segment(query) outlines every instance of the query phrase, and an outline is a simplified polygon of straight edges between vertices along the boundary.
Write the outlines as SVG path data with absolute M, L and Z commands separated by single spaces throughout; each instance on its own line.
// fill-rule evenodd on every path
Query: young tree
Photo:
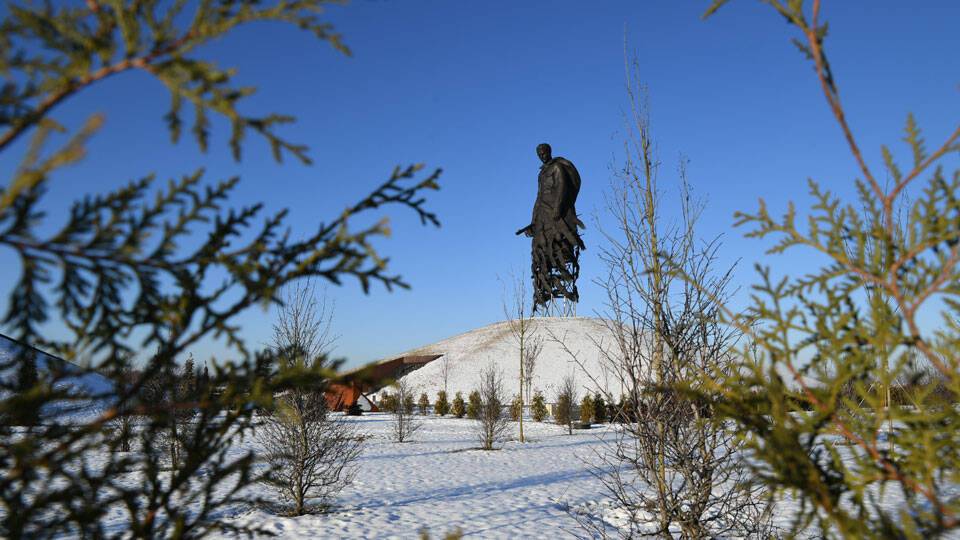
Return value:
M 450 406 L 447 397 L 446 391 L 439 391 L 435 407 L 435 411 L 437 415 L 442 416 L 447 415 L 450 411 Z
M 568 427 L 568 434 L 572 436 L 572 425 L 574 414 L 575 405 L 577 400 L 577 389 L 574 377 L 571 375 L 566 375 L 562 380 L 560 387 L 558 388 L 554 412 L 554 419 L 558 425 L 564 425 Z
M 453 401 L 451 412 L 456 418 L 463 418 L 466 414 L 466 408 L 464 400 L 461 392 L 457 392 Z
M 422 392 L 419 399 L 417 404 L 419 413 L 425 416 L 429 408 L 429 400 L 426 393 Z
M 581 401 L 580 408 L 580 420 L 581 424 L 586 424 L 588 428 L 592 421 L 595 413 L 594 402 L 590 394 L 586 394 Z
M 354 464 L 362 449 L 363 438 L 344 420 L 329 418 L 322 405 L 311 403 L 323 397 L 313 394 L 306 396 L 285 395 L 278 397 L 270 414 L 256 432 L 259 442 L 266 449 L 263 459 L 270 467 L 271 473 L 262 480 L 282 496 L 291 515 L 299 515 L 325 509 L 325 505 L 351 482 L 356 469 Z
M 111 422 L 113 426 L 113 435 L 117 441 L 115 451 L 128 452 L 132 450 L 132 441 L 135 435 L 135 421 L 131 409 L 137 404 L 126 402 L 117 407 L 117 415 Z M 117 371 L 109 377 L 117 387 L 116 391 L 117 395 L 123 395 L 129 391 L 130 387 L 136 380 L 136 376 L 128 362 L 120 362 L 113 368 Z
M 508 301 L 505 294 L 503 305 L 503 310 L 511 333 L 518 345 L 519 383 L 519 405 L 522 412 L 524 404 L 523 389 L 528 380 L 525 371 L 528 362 L 532 359 L 535 364 L 536 356 L 530 356 L 534 351 L 528 350 L 535 328 L 533 317 L 533 307 L 529 305 L 531 301 L 527 288 L 527 281 L 519 277 L 515 276 L 511 278 L 512 284 L 511 297 Z M 520 443 L 524 442 L 523 417 L 521 413 L 518 418 L 519 424 L 519 435 Z M 540 354 L 538 349 L 534 354 Z
M 200 375 L 198 378 L 198 384 L 200 391 L 201 395 L 205 393 L 211 389 L 211 378 L 209 370 L 209 367 L 205 365 L 202 370 Z
M 192 353 L 190 353 L 181 371 L 181 379 L 180 383 L 183 387 L 185 397 L 190 400 L 196 400 L 197 394 L 197 382 L 195 370 L 195 364 Z
M 712 408 L 688 394 L 709 387 L 711 378 L 732 371 L 735 362 L 730 352 L 739 335 L 718 320 L 720 306 L 726 299 L 731 270 L 715 271 L 719 242 L 699 239 L 695 226 L 702 207 L 691 198 L 683 160 L 677 170 L 680 205 L 675 222 L 666 218 L 659 181 L 659 162 L 654 153 L 644 89 L 638 84 L 636 62 L 626 72 L 629 108 L 624 162 L 616 170 L 607 204 L 616 228 L 600 230 L 606 241 L 599 254 L 608 271 L 601 283 L 606 292 L 606 310 L 601 319 L 614 339 L 601 348 L 604 362 L 625 390 L 624 410 L 630 412 L 604 457 L 606 473 L 600 473 L 614 507 L 629 517 L 616 533 L 625 538 L 640 535 L 668 536 L 678 529 L 683 538 L 762 535 L 770 522 L 765 491 L 752 477 L 745 461 L 744 445 L 730 425 L 712 421 Z M 600 515 L 580 520 L 593 534 L 606 535 L 609 525 Z M 598 380 L 591 381 L 598 390 L 606 387 Z M 582 411 L 582 418 L 590 418 L 592 411 Z
M 531 406 L 531 412 L 533 419 L 537 422 L 543 422 L 549 415 L 544 396 L 541 392 L 538 391 L 534 394 Z
M 479 420 L 481 415 L 482 403 L 481 395 L 479 390 L 472 390 L 468 397 L 468 402 L 466 410 L 466 414 L 469 419 Z
M 621 394 L 618 402 L 614 409 L 613 417 L 616 422 L 621 423 L 630 423 L 638 421 L 633 401 L 627 398 L 626 394 Z
M 593 403 L 593 423 L 602 424 L 607 421 L 608 406 L 601 393 L 597 392 L 594 396 Z
M 147 370 L 153 371 L 154 376 L 143 382 L 140 402 L 156 405 L 165 412 L 155 418 L 156 425 L 151 435 L 143 438 L 143 448 L 169 465 L 173 471 L 179 470 L 184 463 L 185 453 L 191 442 L 194 418 L 198 411 L 195 401 L 190 394 L 190 378 L 186 373 L 185 367 L 172 364 L 165 369 L 159 370 L 152 366 Z M 150 364 L 159 361 L 155 357 Z
M 838 84 L 825 51 L 827 24 L 822 17 L 820 0 L 769 3 L 799 34 L 795 42 L 809 61 L 858 171 L 854 197 L 844 198 L 809 179 L 811 207 L 802 221 L 792 203 L 782 217 L 773 216 L 762 200 L 756 212 L 736 214 L 738 225 L 751 227 L 746 236 L 776 240 L 770 252 L 803 251 L 816 254 L 825 263 L 819 268 L 800 276 L 773 277 L 771 269 L 761 266 L 750 308 L 740 316 L 728 310 L 726 320 L 750 338 L 738 351 L 743 362 L 709 389 L 717 393 L 718 412 L 736 424 L 755 457 L 756 474 L 780 494 L 787 494 L 799 501 L 795 529 L 814 523 L 823 534 L 857 538 L 920 538 L 948 535 L 960 528 L 960 502 L 955 488 L 960 482 L 960 408 L 919 401 L 903 407 L 891 401 L 888 390 L 900 375 L 912 373 L 919 358 L 938 372 L 954 395 L 960 394 L 960 298 L 960 229 L 955 218 L 960 214 L 960 172 L 947 169 L 960 145 L 960 126 L 930 150 L 912 114 L 907 117 L 904 136 L 909 164 L 903 168 L 892 150 L 881 146 L 882 173 L 869 160 L 847 119 Z M 725 3 L 714 1 L 708 15 Z M 852 393 L 840 399 L 846 386 Z M 891 496 L 902 502 L 889 505 Z
M 262 479 L 281 496 L 293 515 L 301 515 L 315 509 L 322 509 L 326 503 L 350 482 L 354 471 L 354 462 L 361 452 L 363 439 L 345 420 L 331 416 L 327 409 L 325 394 L 328 381 L 317 381 L 310 384 L 292 384 L 278 395 L 255 431 L 256 438 L 264 450 L 263 460 L 270 465 L 270 474 Z M 275 324 L 272 347 L 279 375 L 328 369 L 331 363 L 329 357 L 334 339 L 330 331 L 333 315 L 327 308 L 326 298 L 317 299 L 314 285 L 309 282 L 287 289 Z
M 452 367 L 451 367 L 448 355 L 443 355 L 439 361 L 440 371 L 441 377 L 443 381 L 443 391 L 446 396 L 448 389 L 448 382 L 449 378 L 452 373 Z
M 392 395 L 393 402 L 392 413 L 393 417 L 392 424 L 392 432 L 394 440 L 401 443 L 410 441 L 421 425 L 420 420 L 413 416 L 414 405 L 413 396 L 415 391 L 406 380 L 401 378 L 394 383 L 392 387 L 395 391 Z
M 119 73 L 140 72 L 161 82 L 172 96 L 167 126 L 175 142 L 183 134 L 184 103 L 194 112 L 190 132 L 204 151 L 209 145 L 212 116 L 219 115 L 230 124 L 229 146 L 237 159 L 249 134 L 266 141 L 278 160 L 285 155 L 309 164 L 307 147 L 284 139 L 276 129 L 293 118 L 276 114 L 250 116 L 240 109 L 254 88 L 238 85 L 232 70 L 213 65 L 207 44 L 251 22 L 273 21 L 302 29 L 346 52 L 340 38 L 322 18 L 323 0 L 244 2 L 214 0 L 203 2 L 106 2 L 91 0 L 84 3 L 13 3 L 3 12 L 0 60 L 6 71 L 0 118 L 0 154 L 23 150 L 25 155 L 0 195 L 0 246 L 15 250 L 23 265 L 2 322 L 23 342 L 51 349 L 70 359 L 82 356 L 104 374 L 134 351 L 156 350 L 155 361 L 121 395 L 60 385 L 70 375 L 43 371 L 33 391 L 13 394 L 5 381 L 0 389 L 0 417 L 15 412 L 37 418 L 39 425 L 14 437 L 11 430 L 0 426 L 0 537 L 106 536 L 104 515 L 124 512 L 125 528 L 135 537 L 199 536 L 227 527 L 217 509 L 243 500 L 244 486 L 258 479 L 252 454 L 231 452 L 230 444 L 252 428 L 255 406 L 270 406 L 276 380 L 257 380 L 256 364 L 269 355 L 249 351 L 236 317 L 251 307 L 269 304 L 284 285 L 314 275 L 338 284 L 352 276 L 365 291 L 378 282 L 389 289 L 406 284 L 388 269 L 373 240 L 389 230 L 384 222 L 358 229 L 350 225 L 355 216 L 397 204 L 416 212 L 424 223 L 438 223 L 424 207 L 423 192 L 436 188 L 437 173 L 418 179 L 419 165 L 397 170 L 369 195 L 301 237 L 286 233 L 284 211 L 262 218 L 262 204 L 232 209 L 227 203 L 238 179 L 205 184 L 202 169 L 158 187 L 151 175 L 105 194 L 83 198 L 66 213 L 63 225 L 54 230 L 44 221 L 46 194 L 57 169 L 78 162 L 103 119 L 97 114 L 56 150 L 45 149 L 53 133 L 66 131 L 50 117 L 63 103 Z M 109 452 L 121 442 L 109 436 L 110 421 L 129 404 L 144 419 L 139 438 L 149 440 L 168 427 L 170 414 L 182 405 L 136 401 L 146 382 L 166 371 L 196 343 L 214 335 L 230 347 L 234 361 L 211 366 L 211 384 L 219 389 L 200 403 L 191 440 L 178 473 L 161 478 L 159 456 L 151 452 Z M 100 416 L 62 430 L 57 402 L 83 406 L 93 399 L 113 402 Z M 55 316 L 71 336 L 62 340 L 43 339 L 41 324 Z M 0 372 L 21 366 L 24 355 L 0 362 Z M 107 457 L 95 468 L 84 466 L 92 452 Z M 144 474 L 144 482 L 132 486 L 121 481 L 131 474 Z M 331 373 L 314 373 L 309 378 L 327 378 Z M 177 500 L 196 501 L 189 505 L 169 504 Z
M 532 391 L 532 387 L 536 365 L 543 348 L 544 340 L 543 336 L 538 336 L 534 335 L 529 340 L 525 346 L 523 368 L 523 380 L 525 395 L 529 397 L 533 395 Z
M 481 370 L 480 383 L 478 392 L 480 397 L 479 414 L 477 426 L 478 437 L 484 450 L 493 450 L 496 443 L 503 440 L 509 428 L 508 418 L 504 412 L 505 402 L 502 379 L 502 373 L 492 364 Z
M 412 416 L 414 413 L 414 404 L 413 391 L 409 391 L 399 395 L 401 401 L 403 413 L 408 416 Z
M 522 416 L 522 403 L 520 400 L 519 395 L 514 395 L 514 397 L 510 404 L 509 413 L 510 411 L 510 419 L 515 422 L 519 421 Z

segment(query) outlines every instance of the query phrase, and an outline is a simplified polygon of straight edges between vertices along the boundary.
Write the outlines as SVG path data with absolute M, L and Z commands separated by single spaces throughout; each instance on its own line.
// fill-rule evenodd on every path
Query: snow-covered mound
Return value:
M 613 344 L 613 336 L 600 319 L 580 317 L 540 317 L 532 319 L 530 337 L 542 340 L 543 345 L 533 372 L 532 389 L 542 391 L 548 402 L 553 401 L 564 376 L 573 374 L 580 395 L 599 390 L 619 395 L 621 387 L 603 357 L 602 350 L 610 350 Z M 509 322 L 499 322 L 396 355 L 394 357 L 439 354 L 443 356 L 402 377 L 415 388 L 417 394 L 425 391 L 432 402 L 444 385 L 443 374 L 445 361 L 448 369 L 447 390 L 450 399 L 459 391 L 465 396 L 478 386 L 480 371 L 492 363 L 502 372 L 505 393 L 508 397 L 519 392 L 520 353 L 518 341 L 510 330 Z M 576 354 L 576 362 L 570 353 Z

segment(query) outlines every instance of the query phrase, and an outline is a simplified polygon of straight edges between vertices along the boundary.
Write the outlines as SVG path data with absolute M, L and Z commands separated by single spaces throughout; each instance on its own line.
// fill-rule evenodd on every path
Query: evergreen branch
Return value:
M 27 61 L 14 53 L 0 60 L 0 71 L 19 69 L 34 75 L 46 72 L 36 83 L 30 82 L 18 97 L 13 83 L 5 85 L 0 95 L 10 95 L 7 115 L 0 114 L 0 125 L 6 124 L 10 127 L 0 135 L 0 151 L 4 150 L 25 132 L 46 117 L 61 103 L 92 84 L 129 70 L 141 69 L 159 78 L 171 91 L 171 109 L 166 118 L 172 137 L 177 141 L 180 131 L 180 99 L 187 98 L 194 102 L 196 109 L 194 134 L 201 149 L 206 150 L 208 134 L 207 109 L 214 110 L 231 120 L 232 134 L 229 143 L 236 160 L 240 158 L 240 142 L 248 128 L 266 139 L 277 161 L 286 152 L 309 164 L 305 146 L 288 142 L 274 133 L 274 126 L 292 121 L 292 117 L 274 114 L 261 117 L 245 117 L 236 110 L 236 102 L 250 93 L 249 89 L 234 89 L 229 86 L 232 73 L 218 71 L 209 63 L 186 59 L 185 55 L 197 47 L 242 25 L 257 21 L 272 20 L 294 25 L 331 44 L 346 55 L 350 52 L 329 24 L 321 22 L 317 16 L 326 0 L 277 1 L 273 6 L 259 7 L 252 3 L 223 0 L 200 3 L 189 29 L 177 32 L 175 17 L 184 7 L 184 1 L 167 7 L 166 16 L 158 21 L 153 15 L 157 1 L 127 3 L 114 1 L 105 6 L 96 3 L 84 13 L 66 8 L 59 13 L 49 9 L 41 14 L 14 6 L 15 21 L 5 21 L 11 35 L 62 51 L 71 59 L 66 65 L 46 63 L 38 57 Z M 112 52 L 119 48 L 113 37 L 113 28 L 119 28 L 125 56 L 114 60 Z M 99 24 L 96 30 L 85 27 L 84 20 L 92 16 Z M 143 24 L 153 33 L 152 40 L 144 39 Z M 104 64 L 93 70 L 94 57 L 100 57 Z M 183 72 L 178 66 L 184 63 L 192 64 L 193 68 Z M 40 101 L 30 105 L 34 97 Z
M 957 267 L 960 262 L 960 200 L 956 195 L 960 170 L 949 184 L 938 166 L 920 197 L 904 216 L 897 204 L 909 184 L 951 152 L 960 149 L 960 127 L 929 155 L 914 117 L 907 117 L 904 140 L 914 156 L 910 171 L 901 171 L 888 147 L 880 148 L 894 187 L 885 191 L 871 174 L 849 126 L 823 46 L 828 26 L 819 22 L 821 2 L 814 0 L 809 23 L 804 14 L 802 0 L 771 0 L 766 3 L 801 31 L 802 39 L 794 43 L 813 62 L 819 83 L 864 179 L 855 181 L 861 209 L 811 185 L 813 202 L 806 232 L 797 228 L 792 204 L 781 221 L 772 218 L 762 201 L 758 212 L 736 214 L 737 225 L 752 224 L 747 237 L 775 237 L 770 253 L 803 246 L 826 256 L 829 262 L 802 278 L 772 284 L 767 274 L 752 296 L 752 306 L 739 324 L 759 325 L 750 336 L 760 355 L 745 349 L 742 371 L 721 379 L 719 389 L 728 399 L 717 406 L 746 432 L 760 462 L 758 472 L 772 488 L 790 491 L 801 501 L 794 531 L 813 525 L 848 536 L 871 537 L 936 535 L 960 527 L 960 508 L 947 487 L 957 480 L 957 411 L 954 403 L 960 391 L 957 363 Z M 892 402 L 893 389 L 917 361 L 928 368 L 936 384 L 907 383 L 916 389 Z M 944 327 L 925 337 L 917 320 L 923 307 L 937 306 L 933 297 L 943 298 Z M 882 496 L 888 484 L 897 484 L 904 496 L 903 510 L 893 511 L 883 507 Z M 797 393 L 788 392 L 775 368 L 779 366 L 796 385 Z M 840 451 L 834 446 L 837 439 L 853 445 L 853 451 Z M 948 395 L 942 402 L 932 397 L 938 384 Z M 811 374 L 821 381 L 817 386 L 806 383 Z M 725 2 L 713 2 L 710 13 Z
M 126 59 L 111 65 L 105 66 L 93 72 L 69 81 L 56 91 L 49 94 L 35 107 L 20 117 L 10 122 L 11 127 L 0 135 L 0 153 L 4 150 L 28 129 L 44 118 L 58 105 L 76 93 L 92 84 L 131 69 L 145 69 L 154 58 L 172 51 L 174 47 L 170 49 L 145 56 L 140 58 Z
M 413 180 L 420 166 L 395 171 L 389 180 L 306 240 L 293 242 L 289 231 L 281 233 L 287 212 L 278 212 L 256 226 L 262 207 L 223 208 L 237 178 L 209 186 L 200 185 L 202 170 L 172 181 L 151 200 L 152 175 L 101 196 L 83 198 L 72 206 L 63 226 L 48 236 L 38 233 L 45 215 L 40 206 L 53 172 L 82 158 L 84 145 L 101 120 L 96 116 L 67 145 L 45 158 L 41 147 L 52 131 L 61 130 L 48 116 L 54 108 L 88 86 L 123 72 L 140 68 L 160 78 L 172 94 L 167 126 L 175 140 L 181 131 L 180 109 L 184 101 L 195 108 L 193 131 L 201 148 L 207 148 L 210 112 L 228 117 L 232 125 L 231 146 L 237 159 L 247 129 L 266 138 L 278 160 L 286 151 L 307 162 L 306 149 L 276 136 L 273 128 L 292 119 L 283 115 L 248 117 L 237 112 L 236 103 L 253 89 L 231 87 L 232 71 L 219 71 L 212 63 L 185 57 L 186 53 L 242 24 L 262 19 L 294 24 L 348 53 L 329 25 L 318 20 L 322 0 L 260 2 L 256 0 L 170 0 L 86 0 L 85 7 L 9 6 L 9 15 L 0 22 L 0 72 L 14 81 L 0 85 L 0 151 L 6 150 L 32 127 L 38 128 L 12 183 L 0 193 L 0 243 L 16 250 L 22 264 L 21 281 L 13 291 L 4 317 L 24 341 L 45 344 L 71 358 L 86 354 L 116 385 L 104 390 L 69 389 L 64 383 L 72 375 L 50 367 L 29 377 L 32 362 L 24 353 L 1 362 L 0 369 L 18 368 L 17 382 L 3 381 L 0 403 L 0 505 L 0 535 L 15 537 L 62 535 L 105 537 L 104 515 L 125 510 L 129 532 L 138 537 L 201 536 L 215 529 L 249 534 L 262 528 L 220 524 L 215 509 L 243 500 L 243 488 L 259 478 L 251 455 L 233 456 L 228 450 L 234 438 L 251 432 L 255 408 L 269 406 L 278 387 L 331 378 L 330 370 L 316 369 L 297 378 L 264 378 L 265 354 L 250 355 L 235 317 L 245 309 L 278 301 L 277 291 L 295 280 L 316 275 L 337 283 L 344 276 L 355 276 L 366 291 L 372 282 L 406 287 L 399 276 L 387 274 L 388 259 L 379 255 L 371 240 L 389 233 L 385 220 L 358 231 L 349 227 L 348 217 L 396 203 L 415 212 L 424 224 L 440 225 L 425 205 L 423 190 L 438 189 L 439 170 L 424 180 Z M 243 360 L 212 365 L 215 372 L 201 400 L 183 395 L 180 384 L 171 384 L 178 354 L 203 338 L 221 337 Z M 145 415 L 137 427 L 143 451 L 131 452 L 111 428 L 114 423 L 128 421 L 131 415 Z M 55 406 L 70 414 L 94 400 L 110 400 L 103 413 L 75 425 L 61 425 Z M 36 335 L 53 310 L 74 337 L 66 342 L 47 341 Z M 171 460 L 170 474 L 163 470 L 165 450 L 152 446 L 167 436 L 178 437 L 178 429 L 191 437 Z M 156 353 L 140 375 L 128 373 L 133 352 L 155 344 Z M 193 21 L 186 30 L 177 27 L 188 5 L 195 6 Z M 185 235 L 197 233 L 200 245 L 187 252 L 180 244 Z M 8 425 L 18 422 L 35 424 L 14 436 Z M 223 275 L 220 286 L 207 286 L 208 278 Z M 87 458 L 93 452 L 108 458 L 95 464 Z M 141 475 L 142 484 L 127 484 L 130 474 Z M 183 418 L 191 418 L 196 428 L 183 427 Z
M 906 187 L 924 171 L 949 152 L 954 151 L 960 151 L 960 124 L 952 133 L 951 133 L 943 144 L 932 154 L 923 158 L 921 153 L 915 148 L 915 159 L 918 161 L 913 170 L 897 183 L 891 191 L 887 194 L 885 203 L 891 207 L 890 211 L 892 214 L 892 203 Z

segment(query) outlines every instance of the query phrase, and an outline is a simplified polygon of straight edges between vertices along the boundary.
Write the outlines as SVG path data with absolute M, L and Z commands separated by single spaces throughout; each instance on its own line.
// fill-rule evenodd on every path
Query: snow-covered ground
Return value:
M 427 417 L 411 443 L 395 443 L 390 438 L 390 415 L 371 414 L 351 420 L 370 436 L 359 462 L 359 471 L 353 484 L 340 494 L 335 511 L 329 514 L 295 517 L 281 517 L 260 509 L 249 510 L 235 518 L 239 522 L 261 525 L 285 538 L 415 538 L 419 530 L 427 528 L 432 538 L 442 538 L 443 534 L 458 528 L 469 538 L 554 538 L 578 530 L 577 522 L 566 513 L 565 504 L 576 505 L 599 498 L 603 487 L 591 473 L 588 464 L 597 462 L 595 452 L 614 434 L 604 426 L 567 435 L 565 428 L 550 424 L 524 421 L 527 442 L 509 441 L 498 451 L 479 450 L 474 428 L 476 422 L 466 419 Z
M 457 529 L 467 538 L 548 538 L 589 536 L 566 509 L 584 509 L 594 515 L 611 497 L 595 474 L 601 456 L 617 436 L 615 425 L 600 425 L 568 435 L 565 428 L 549 423 L 524 422 L 527 443 L 516 441 L 516 423 L 511 423 L 511 438 L 493 451 L 479 450 L 474 420 L 417 416 L 423 423 L 411 442 L 397 443 L 391 439 L 392 417 L 385 413 L 374 413 L 359 417 L 342 417 L 367 436 L 354 481 L 337 496 L 329 513 L 290 517 L 279 515 L 269 508 L 239 502 L 217 511 L 214 517 L 227 523 L 261 527 L 282 538 L 343 538 L 398 539 L 415 538 L 425 529 L 434 540 Z M 127 532 L 126 514 L 119 506 L 111 509 L 105 519 L 108 534 Z M 238 457 L 250 450 L 262 455 L 255 436 L 236 439 L 230 452 Z M 790 502 L 779 503 L 773 517 L 779 527 L 787 527 L 796 507 Z M 262 495 L 277 502 L 276 495 L 265 486 L 255 484 L 245 488 L 243 494 L 253 499 Z M 894 516 L 898 501 L 892 500 L 883 505 Z M 94 464 L 101 460 L 89 455 L 87 462 Z M 801 538 L 820 538 L 815 532 Z M 954 533 L 943 538 L 958 538 Z
M 511 423 L 511 439 L 494 451 L 480 451 L 473 420 L 419 416 L 423 424 L 410 443 L 395 443 L 391 436 L 391 415 L 378 413 L 343 418 L 367 436 L 354 482 L 337 496 L 331 513 L 286 518 L 267 509 L 239 503 L 218 511 L 216 518 L 265 528 L 283 538 L 414 538 L 425 528 L 434 540 L 456 529 L 469 538 L 552 538 L 586 534 L 566 508 L 596 509 L 609 498 L 595 469 L 617 434 L 613 426 L 605 425 L 567 435 L 566 429 L 553 424 L 524 421 L 527 443 L 517 441 L 516 423 Z M 432 403 L 443 384 L 442 370 L 445 360 L 449 369 L 447 383 L 451 399 L 456 391 L 466 394 L 477 385 L 480 370 L 494 362 L 503 373 L 505 390 L 508 397 L 518 390 L 518 347 L 505 322 L 497 323 L 398 355 L 441 354 L 445 356 L 405 376 L 418 393 L 427 392 Z M 601 348 L 612 345 L 612 337 L 599 320 L 586 318 L 536 319 L 536 334 L 544 338 L 544 348 L 534 374 L 533 387 L 551 399 L 563 376 L 573 373 L 582 396 L 584 391 L 605 390 L 617 396 L 620 391 L 611 373 L 605 368 Z M 115 507 L 107 517 L 109 533 L 122 533 L 127 530 L 124 511 Z M 238 457 L 250 450 L 262 455 L 255 436 L 235 440 L 231 453 Z M 102 391 L 103 379 L 78 371 L 79 384 L 91 391 Z M 779 504 L 775 521 L 786 527 L 795 508 L 791 503 Z M 245 495 L 272 494 L 265 486 L 248 486 Z M 581 363 L 573 362 L 558 341 L 577 354 Z M 892 500 L 884 506 L 893 509 L 899 502 Z M 88 456 L 93 464 L 99 456 Z

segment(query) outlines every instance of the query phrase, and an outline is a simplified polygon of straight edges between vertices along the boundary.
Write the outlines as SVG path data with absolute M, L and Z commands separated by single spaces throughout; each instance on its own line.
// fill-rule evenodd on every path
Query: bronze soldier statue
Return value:
M 536 147 L 537 154 L 543 163 L 538 176 L 538 191 L 533 210 L 531 223 L 516 232 L 532 238 L 532 275 L 534 283 L 534 310 L 543 309 L 554 299 L 563 298 L 571 302 L 577 302 L 579 298 L 576 282 L 579 274 L 579 254 L 585 247 L 577 230 L 585 227 L 577 216 L 575 206 L 581 183 L 580 175 L 574 165 L 564 157 L 552 157 L 550 144 L 542 143 Z

